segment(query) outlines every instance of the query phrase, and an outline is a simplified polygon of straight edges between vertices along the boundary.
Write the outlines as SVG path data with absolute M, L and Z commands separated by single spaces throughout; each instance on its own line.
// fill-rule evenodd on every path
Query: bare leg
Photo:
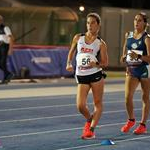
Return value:
M 129 119 L 133 119 L 135 118 L 134 114 L 133 97 L 134 93 L 139 83 L 139 80 L 136 78 L 130 76 L 126 76 L 125 89 L 125 100 L 126 108 L 128 116 Z
M 93 94 L 94 106 L 93 118 L 92 119 L 91 127 L 95 128 L 98 123 L 102 113 L 102 107 L 103 109 L 102 105 L 102 101 L 104 89 L 104 79 L 102 79 L 99 81 L 91 84 Z
M 150 103 L 149 99 L 150 85 L 150 79 L 141 79 L 141 83 L 142 93 L 142 100 L 143 104 L 142 113 L 141 123 L 147 124 L 146 123 L 146 121 L 149 115 L 149 111 Z
M 77 107 L 80 113 L 84 115 L 83 116 L 87 119 L 90 119 L 91 117 L 89 110 L 87 106 L 87 99 L 88 93 L 90 89 L 90 85 L 86 84 L 78 84 L 77 95 Z

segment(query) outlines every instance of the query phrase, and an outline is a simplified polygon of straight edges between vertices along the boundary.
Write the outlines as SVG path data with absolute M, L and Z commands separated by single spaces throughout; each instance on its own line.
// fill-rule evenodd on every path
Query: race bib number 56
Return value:
M 76 59 L 77 61 L 77 66 L 82 66 L 85 67 L 90 65 L 88 64 L 92 61 L 97 62 L 97 60 L 95 56 L 90 54 L 85 53 L 83 54 L 78 54 Z

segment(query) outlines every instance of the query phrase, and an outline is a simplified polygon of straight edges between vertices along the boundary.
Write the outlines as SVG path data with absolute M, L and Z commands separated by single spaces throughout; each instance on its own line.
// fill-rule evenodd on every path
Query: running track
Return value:
M 149 150 L 150 144 L 150 132 L 144 135 L 134 135 L 132 132 L 133 130 L 127 134 L 122 134 L 120 131 L 121 126 L 125 123 L 126 119 L 126 114 L 124 106 L 124 81 L 115 79 L 110 81 L 106 80 L 105 92 L 104 97 L 104 109 L 103 114 L 100 120 L 99 124 L 96 129 L 96 139 L 92 140 L 82 140 L 80 136 L 82 132 L 82 128 L 85 122 L 84 118 L 77 111 L 75 102 L 76 96 L 76 84 L 73 82 L 63 82 L 63 83 L 59 80 L 55 83 L 47 83 L 43 82 L 37 83 L 11 83 L 7 85 L 0 85 L 0 138 L 1 146 L 0 150 L 69 150 L 136 150 Z M 140 90 L 137 90 L 135 96 L 134 95 L 135 113 L 137 122 L 136 127 L 141 117 L 141 109 Z M 107 139 L 110 139 L 114 141 L 115 145 L 102 146 L 100 142 Z M 90 94 L 88 98 L 88 104 L 91 111 L 92 111 L 92 95 Z M 150 119 L 149 117 L 147 125 L 148 130 L 150 131 Z

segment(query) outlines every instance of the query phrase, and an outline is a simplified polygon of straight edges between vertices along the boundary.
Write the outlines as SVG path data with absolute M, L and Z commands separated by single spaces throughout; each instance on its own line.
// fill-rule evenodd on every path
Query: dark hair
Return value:
M 94 17 L 99 25 L 100 23 L 101 25 L 101 16 L 100 18 L 99 14 L 95 13 L 89 13 L 87 16 L 87 18 L 92 17 Z
M 141 12 L 137 15 L 143 16 L 142 17 L 145 23 L 149 22 L 148 21 L 148 18 L 145 12 Z

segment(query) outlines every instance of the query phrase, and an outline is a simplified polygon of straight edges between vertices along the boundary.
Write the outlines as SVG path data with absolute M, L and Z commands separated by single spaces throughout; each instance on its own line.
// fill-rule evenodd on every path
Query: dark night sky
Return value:
M 42 6 L 66 6 L 75 7 L 81 5 L 83 5 L 91 7 L 109 6 L 115 7 L 130 8 L 149 9 L 150 9 L 150 0 L 123 0 L 125 1 L 119 0 L 19 0 L 17 1 L 23 2 L 27 4 L 31 4 L 35 5 L 34 4 Z

